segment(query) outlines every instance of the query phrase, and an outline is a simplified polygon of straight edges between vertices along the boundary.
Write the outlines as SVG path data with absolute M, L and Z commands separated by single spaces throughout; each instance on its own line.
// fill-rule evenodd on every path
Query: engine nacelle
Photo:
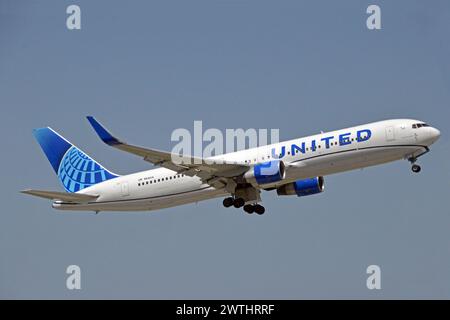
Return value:
M 278 182 L 284 179 L 285 175 L 285 167 L 284 163 L 280 160 L 273 160 L 265 163 L 257 164 L 243 175 L 246 181 L 252 184 L 261 185 L 273 183 Z
M 324 188 L 324 178 L 321 176 L 312 178 L 308 179 L 300 180 L 287 184 L 277 188 L 277 194 L 281 196 L 282 195 L 290 195 L 305 196 L 319 193 L 323 192 Z

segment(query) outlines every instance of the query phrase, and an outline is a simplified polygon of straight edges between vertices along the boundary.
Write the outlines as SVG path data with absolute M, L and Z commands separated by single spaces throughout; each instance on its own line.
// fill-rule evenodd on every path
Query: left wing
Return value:
M 205 182 L 217 188 L 223 187 L 231 182 L 232 178 L 239 176 L 249 170 L 249 166 L 244 164 L 221 162 L 223 163 L 216 163 L 200 158 L 192 156 L 182 156 L 159 150 L 146 148 L 129 144 L 120 140 L 114 136 L 92 116 L 86 117 L 102 141 L 107 144 L 120 150 L 134 154 L 153 164 L 190 176 L 198 176 Z M 177 162 L 172 160 L 177 158 Z

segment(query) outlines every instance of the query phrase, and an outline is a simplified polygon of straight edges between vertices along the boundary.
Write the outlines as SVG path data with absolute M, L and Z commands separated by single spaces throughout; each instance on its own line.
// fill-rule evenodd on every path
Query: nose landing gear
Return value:
M 427 147 L 424 147 L 424 150 L 419 154 L 414 154 L 407 158 L 407 159 L 411 164 L 411 170 L 415 173 L 419 173 L 421 170 L 421 166 L 417 164 L 416 163 L 417 159 L 422 156 L 429 152 L 431 150 Z
M 411 169 L 414 173 L 419 173 L 421 170 L 421 166 L 415 163 L 417 161 L 417 157 L 413 158 L 410 158 L 408 159 L 411 163 L 412 164 Z

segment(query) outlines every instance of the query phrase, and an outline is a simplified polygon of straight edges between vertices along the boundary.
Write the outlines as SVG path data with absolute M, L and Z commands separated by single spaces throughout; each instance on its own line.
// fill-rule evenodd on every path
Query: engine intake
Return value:
M 279 196 L 286 195 L 296 195 L 300 197 L 302 196 L 306 196 L 323 192 L 324 188 L 324 178 L 321 176 L 317 177 L 301 180 L 296 181 L 292 183 L 287 184 L 277 188 L 277 193 Z
M 257 164 L 252 168 L 244 174 L 245 180 L 253 184 L 261 185 L 273 183 L 278 182 L 284 179 L 285 175 L 285 167 L 284 163 L 280 160 L 273 160 L 275 161 L 264 162 L 266 163 Z

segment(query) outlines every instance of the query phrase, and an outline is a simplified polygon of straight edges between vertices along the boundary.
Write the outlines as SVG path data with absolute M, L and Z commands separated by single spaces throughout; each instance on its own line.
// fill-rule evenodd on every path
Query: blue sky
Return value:
M 448 137 L 450 70 L 449 58 L 450 4 L 444 1 L 345 1 L 132 1 L 4 1 L 0 1 L 0 79 L 1 133 L 3 137 L 0 231 L 0 298 L 446 298 L 450 298 L 449 171 L 450 146 Z M 406 161 L 326 177 L 325 193 L 305 198 L 289 197 L 278 198 L 275 193 L 262 193 L 266 213 L 263 217 L 245 215 L 241 210 L 223 209 L 220 199 L 148 213 L 109 213 L 99 214 L 54 211 L 48 202 L 22 195 L 18 191 L 27 188 L 63 190 L 30 130 L 49 125 L 114 172 L 124 174 L 151 168 L 147 162 L 103 145 L 86 122 L 85 115 L 93 115 L 127 141 L 164 150 L 174 147 L 169 138 L 174 128 L 192 128 L 194 120 L 202 120 L 204 128 L 279 128 L 282 140 L 389 118 L 419 118 L 440 129 L 443 134 L 431 153 L 419 160 L 423 170 L 419 175 L 412 174 Z M 82 271 L 82 291 L 68 291 L 65 286 L 67 265 L 78 264 Z M 82 14 L 82 30 L 69 32 L 65 25 L 67 5 L 79 4 Z M 373 263 L 382 267 L 382 290 L 367 290 L 365 268 Z M 370 31 L 366 28 L 367 5 L 379 4 L 382 14 L 382 30 Z

